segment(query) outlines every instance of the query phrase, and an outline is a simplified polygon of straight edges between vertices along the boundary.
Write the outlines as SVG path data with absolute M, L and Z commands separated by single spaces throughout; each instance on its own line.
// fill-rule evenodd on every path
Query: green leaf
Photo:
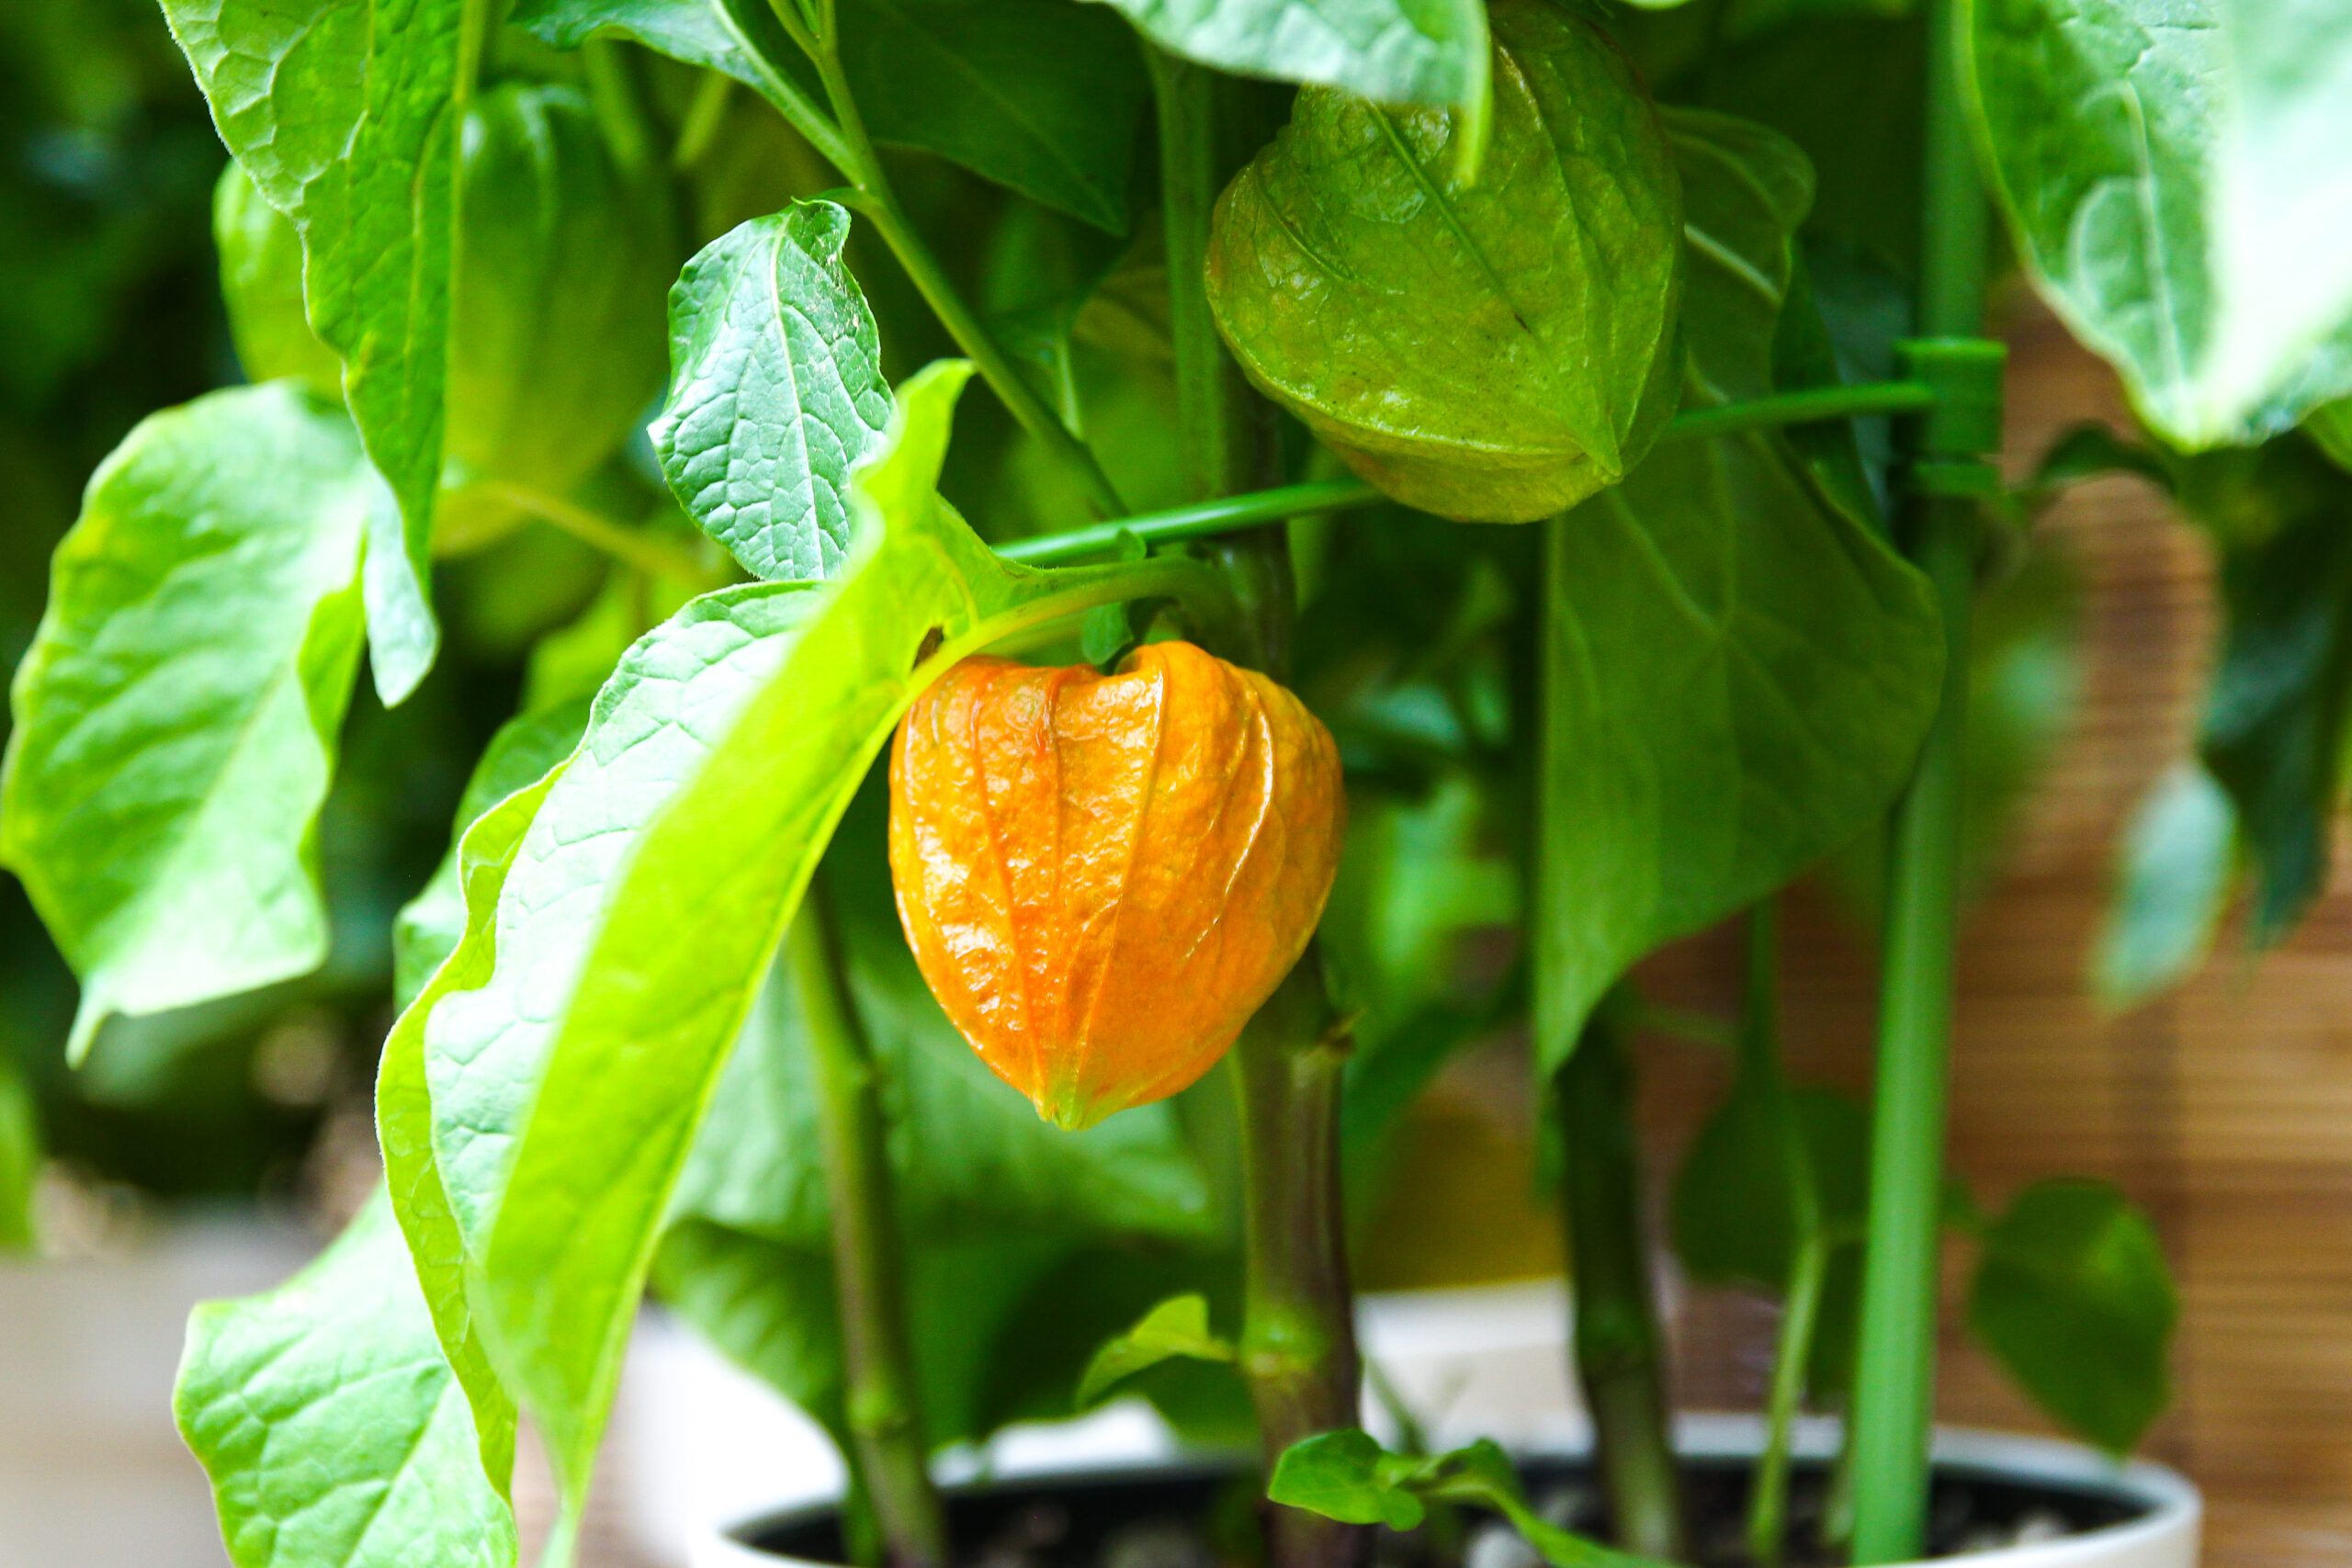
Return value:
M 435 1114 L 427 1072 L 426 1032 L 435 1007 L 446 997 L 486 984 L 492 975 L 496 946 L 495 910 L 523 840 L 560 773 L 560 763 L 535 784 L 491 805 L 459 837 L 457 861 L 469 920 L 461 938 L 396 1020 L 380 1056 L 376 1095 L 377 1132 L 391 1202 L 410 1248 L 413 1269 L 444 1353 L 473 1408 L 484 1471 L 503 1484 L 512 1469 L 517 1419 L 514 1401 L 491 1364 L 469 1292 L 467 1247 L 434 1145 Z
M 194 1313 L 175 1399 L 179 1428 L 212 1478 L 224 1538 L 237 1568 L 408 1568 L 427 1561 L 441 1568 L 511 1568 L 516 1560 L 515 1523 L 500 1490 L 483 1472 L 466 1398 L 444 1360 L 389 1206 L 379 1196 L 322 1258 L 277 1291 L 242 1300 L 205 1303 Z
M 1366 1432 L 1351 1428 L 1320 1434 L 1296 1442 L 1283 1453 L 1268 1483 L 1267 1496 L 1275 1503 L 1301 1508 L 1351 1525 L 1385 1524 L 1396 1530 L 1412 1529 L 1425 1518 L 1427 1509 L 1418 1496 L 1396 1483 L 1411 1464 L 1387 1453 Z
M 822 201 L 798 202 L 783 213 L 746 223 L 707 246 L 688 264 L 671 296 L 673 382 L 651 432 L 665 477 L 690 515 L 756 576 L 768 580 L 813 581 L 841 576 L 853 539 L 850 473 L 876 446 L 891 414 L 873 317 L 840 255 L 851 224 L 844 209 Z
M 2178 1309 L 2174 1286 L 2153 1226 L 2116 1189 L 2104 1183 L 2063 1178 L 2027 1188 L 1988 1232 L 1971 1292 L 1970 1325 L 2037 1403 L 2067 1427 L 2118 1456 L 2131 1450 L 2168 1400 L 2167 1353 Z
M 2116 889 L 2096 944 L 2092 978 L 2101 1007 L 2119 1012 L 2134 1007 L 2190 976 L 2208 954 L 2232 892 L 2235 864 L 2236 817 L 2228 795 L 2203 768 L 2188 761 L 2169 770 L 2143 796 L 2126 829 L 2119 857 Z
M 877 141 L 936 152 L 992 181 L 1114 233 L 1125 233 L 1136 138 L 1148 87 L 1143 64 L 1128 29 L 1105 11 L 1064 0 L 844 0 L 839 14 L 842 68 L 866 128 Z
M 1340 88 L 1384 103 L 1453 106 L 1476 115 L 1487 94 L 1489 67 L 1486 19 L 1478 0 L 1110 0 L 1153 42 L 1180 56 L 1231 72 Z
M 1795 1192 L 1799 1178 L 1781 1139 L 1773 1087 L 1744 1074 L 1693 1142 L 1678 1178 L 1672 1197 L 1671 1227 L 1676 1250 L 1691 1277 L 1707 1284 L 1735 1281 L 1777 1292 L 1786 1285 L 1801 1237 Z M 1801 1138 L 1825 1235 L 1860 1240 L 1867 1200 L 1870 1136 L 1867 1112 L 1843 1094 L 1813 1087 L 1782 1089 Z
M 501 800 L 538 782 L 572 753 L 586 726 L 590 704 L 583 698 L 517 716 L 500 728 L 478 762 L 461 796 L 450 848 L 421 893 L 400 911 L 393 928 L 394 987 L 397 1003 L 405 1009 L 458 943 L 466 929 L 466 908 L 459 863 L 459 844 L 468 827 Z
M 2340 800 L 2352 688 L 2352 534 L 2345 525 L 2352 481 L 2300 441 L 2290 439 L 2224 461 L 2251 491 L 2216 496 L 2193 466 L 2184 479 L 2184 499 L 2201 518 L 2259 517 L 2266 533 L 2233 543 L 2225 532 L 2220 575 L 2226 626 L 2208 694 L 2200 749 L 2205 767 L 2228 794 L 2254 870 L 2253 937 L 2260 944 L 2279 940 L 2325 886 L 2334 819 Z
M 326 957 L 329 930 L 316 885 L 315 829 L 364 633 L 358 588 L 363 527 L 379 488 L 345 420 L 287 383 L 221 391 L 142 422 L 93 476 L 80 520 L 58 547 L 42 627 L 15 677 L 13 732 L 0 789 L 0 858 L 17 873 L 84 986 L 71 1048 L 78 1059 L 108 1013 L 144 1014 L 237 993 L 309 972 Z
M 1266 1493 L 1271 1500 L 1354 1524 L 1385 1524 L 1397 1531 L 1416 1528 L 1427 1515 L 1427 1502 L 1464 1503 L 1501 1513 L 1544 1561 L 1558 1568 L 1636 1568 L 1648 1561 L 1613 1551 L 1544 1521 L 1527 1505 L 1510 1459 L 1490 1439 L 1430 1459 L 1416 1460 L 1390 1454 L 1361 1429 L 1322 1433 L 1293 1444 L 1279 1459 Z
M 456 0 L 164 0 L 164 16 L 206 96 L 221 138 L 270 204 L 291 219 L 301 235 L 308 319 L 343 361 L 344 394 L 365 446 L 398 505 L 371 530 L 367 592 L 377 687 L 389 704 L 406 695 L 430 665 L 438 641 L 430 612 L 429 547 L 441 468 L 458 200 L 458 127 L 474 66 L 479 7 Z
M 880 142 L 933 152 L 1023 195 L 1115 233 L 1126 232 L 1132 166 L 1148 83 L 1134 44 L 1115 17 L 1065 0 L 848 0 L 837 12 L 842 72 L 868 133 Z M 600 32 L 629 37 L 674 58 L 718 71 L 758 90 L 840 170 L 848 166 L 845 146 L 817 103 L 814 81 L 762 0 L 523 0 L 513 19 L 552 45 L 571 49 Z M 780 74 L 770 60 L 791 62 L 796 74 Z
M 1929 585 L 1816 479 L 1813 468 L 1782 436 L 1762 432 L 1662 447 L 1628 479 L 1555 524 L 1544 579 L 1552 607 L 1545 675 L 1557 795 L 1544 814 L 1545 863 L 1564 868 L 1558 885 L 1538 889 L 1535 1035 L 1543 1071 L 1566 1060 L 1592 1006 L 1631 963 L 1661 943 L 1702 928 L 1784 883 L 1876 820 L 1905 780 L 1939 696 L 1942 641 Z M 1672 118 L 1693 243 L 1685 306 L 1688 399 L 1699 404 L 1769 391 L 1778 314 L 1791 279 L 1791 229 L 1802 216 L 1802 154 L 1769 132 L 1680 112 Z
M 832 584 L 754 584 L 706 598 L 641 642 L 600 697 L 586 737 L 534 820 L 495 912 L 496 965 L 487 987 L 446 998 L 426 1030 L 436 1151 L 476 1274 L 475 1300 L 495 1362 L 547 1438 L 575 1518 L 636 1303 L 676 1180 L 732 1041 L 831 829 L 905 706 L 933 673 L 973 651 L 1116 598 L 1205 592 L 1205 570 L 1176 559 L 1047 573 L 1001 562 L 934 494 L 954 400 L 969 368 L 956 364 L 920 375 L 901 392 L 901 434 L 858 479 L 853 570 Z M 469 942 L 485 919 L 469 906 Z
M 632 648 L 597 697 L 580 744 L 548 789 L 499 891 L 495 966 L 488 977 L 441 1000 L 425 1027 L 425 1067 L 432 1102 L 435 1159 L 446 1175 L 453 1211 L 473 1253 L 489 1240 L 503 1175 L 560 1021 L 538 998 L 560 998 L 578 985 L 606 902 L 650 822 L 707 754 L 711 743 L 778 667 L 822 603 L 809 584 L 749 584 L 699 598 Z M 468 908 L 468 931 L 488 912 Z
M 1491 149 L 1483 174 L 1472 184 L 1442 169 L 1457 128 L 1439 110 L 1394 111 L 1329 87 L 1301 91 L 1289 127 L 1236 178 L 1216 205 L 1206 283 L 1220 330 L 1247 373 L 1363 476 L 1407 504 L 1460 520 L 1526 522 L 1576 503 L 1628 473 L 1673 412 L 1681 249 L 1677 175 L 1656 111 L 1627 62 L 1593 23 L 1537 0 L 1506 0 L 1492 10 L 1498 79 Z
M 1081 1408 L 1095 1403 L 1113 1384 L 1174 1357 L 1229 1362 L 1236 1359 L 1233 1345 L 1209 1332 L 1207 1299 L 1197 1292 L 1172 1297 L 1156 1305 L 1128 1330 L 1102 1345 L 1090 1362 L 1076 1392 L 1075 1404 Z
M 2189 447 L 2246 442 L 2291 425 L 2307 408 L 2352 389 L 2352 171 L 2336 152 L 2352 135 L 2352 27 L 2340 13 L 2292 0 L 1975 0 L 1969 17 L 1967 60 L 1973 111 L 2021 256 L 2043 293 L 2080 339 L 2116 364 L 2144 418 Z

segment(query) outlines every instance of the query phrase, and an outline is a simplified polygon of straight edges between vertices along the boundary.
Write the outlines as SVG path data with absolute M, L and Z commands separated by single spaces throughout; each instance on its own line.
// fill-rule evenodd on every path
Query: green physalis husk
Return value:
M 483 95 L 469 111 L 460 145 L 464 214 L 448 380 L 444 494 L 435 523 L 435 549 L 459 551 L 493 538 L 523 517 L 480 489 L 483 480 L 503 480 L 560 494 L 573 489 L 619 447 L 661 389 L 667 370 L 666 292 L 677 265 L 670 220 L 655 189 L 619 170 L 607 150 L 586 96 L 571 87 L 507 83 Z M 214 222 L 233 339 L 254 381 L 297 376 L 323 397 L 341 397 L 340 359 L 310 331 L 303 310 L 301 244 L 291 222 L 269 205 L 233 162 L 216 190 Z
M 1624 477 L 1675 410 L 1683 237 L 1679 180 L 1660 117 L 1622 52 L 1593 25 L 1543 0 L 1502 0 L 1492 7 L 1494 107 L 1491 142 L 1474 181 L 1459 178 L 1450 142 L 1458 130 L 1443 109 L 1387 107 L 1332 88 L 1301 90 L 1290 125 L 1235 179 L 1218 202 L 1207 264 L 1207 288 L 1222 332 L 1248 375 L 1366 479 L 1405 503 L 1463 521 L 1525 522 L 1560 512 Z

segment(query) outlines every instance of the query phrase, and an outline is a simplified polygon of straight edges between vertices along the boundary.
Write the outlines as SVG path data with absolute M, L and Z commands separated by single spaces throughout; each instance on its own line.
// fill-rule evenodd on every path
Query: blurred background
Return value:
M 2283 947 L 2255 962 L 2232 940 L 2189 987 L 2120 1018 L 2099 1011 L 2086 978 L 2120 829 L 2151 784 L 2189 751 L 2215 625 L 2209 547 L 2139 480 L 2109 479 L 2075 490 L 2040 521 L 2042 545 L 1979 672 L 2007 779 L 1968 924 L 1954 1109 L 1954 1157 L 1987 1204 L 2045 1173 L 2110 1176 L 2155 1216 L 2185 1292 L 2176 1403 L 2151 1446 L 2210 1489 L 2210 1560 L 2222 1565 L 2352 1562 L 2352 898 L 2338 885 Z M 531 641 L 575 615 L 597 589 L 597 561 L 548 529 L 526 530 L 447 578 L 448 648 L 422 691 L 392 714 L 361 683 L 320 844 L 336 940 L 319 975 L 230 1003 L 111 1026 L 86 1072 L 62 1066 L 74 985 L 15 883 L 0 873 L 0 1559 L 61 1568 L 211 1568 L 223 1562 L 202 1477 L 171 1429 L 168 1391 L 188 1304 L 274 1283 L 342 1222 L 373 1176 L 368 1089 L 390 1007 L 390 920 L 439 859 L 465 774 L 519 689 Z M 0 8 L 0 665 L 14 668 L 42 611 L 48 558 L 93 468 L 141 415 L 239 378 L 217 290 L 209 202 L 224 154 L 150 0 L 14 0 Z M 1472 1287 L 1489 1350 L 1521 1370 L 1482 1393 L 1466 1361 L 1442 1398 L 1514 1400 L 1532 1437 L 1564 1416 L 1567 1381 L 1557 1362 L 1559 1238 L 1534 1190 L 1537 1165 L 1519 1040 L 1501 1036 L 1465 1049 L 1414 1105 L 1370 1194 L 1359 1255 L 1375 1344 L 1409 1370 L 1437 1291 Z M 674 1493 L 699 1441 L 731 1451 L 743 1484 L 809 1459 L 808 1433 L 691 1345 L 656 1327 L 640 1351 L 605 1482 L 604 1564 L 663 1562 L 646 1498 Z M 1799 1071 L 1863 1089 L 1873 990 L 1866 925 L 1834 873 L 1792 901 L 1787 1031 Z M 2021 479 L 2064 427 L 2089 412 L 2127 423 L 2109 374 L 2020 293 L 2010 300 L 2012 473 Z M 1753 1404 L 1762 1384 L 1772 1309 L 1741 1296 L 1673 1289 L 1679 1394 L 1684 1405 Z M 1641 1060 L 1657 1159 L 1673 1160 L 1721 1087 L 1724 1060 L 1703 1045 L 1645 1037 Z M 1730 1010 L 1736 989 L 1736 943 L 1712 932 L 1654 957 L 1642 976 L 1659 1002 Z M 2041 1423 L 1955 1333 L 1941 1391 L 1947 1418 L 2032 1429 Z M 1892 61 L 1917 43 L 1906 22 L 1853 22 Z

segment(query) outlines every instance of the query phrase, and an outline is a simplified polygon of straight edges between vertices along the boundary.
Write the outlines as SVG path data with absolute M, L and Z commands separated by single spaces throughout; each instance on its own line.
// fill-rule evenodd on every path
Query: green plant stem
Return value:
M 832 160 L 854 186 L 842 198 L 870 220 L 928 305 L 1022 427 L 1055 455 L 1080 481 L 1099 516 L 1117 517 L 1127 510 L 1091 449 L 1068 428 L 970 307 L 901 205 L 865 126 L 841 64 L 830 3 L 815 35 L 791 8 L 792 0 L 775 0 L 775 15 L 810 57 L 831 105 L 841 153 Z
M 1804 1391 L 1830 1246 L 1810 1146 L 1804 1138 L 1781 1059 L 1779 1015 L 1780 927 L 1778 901 L 1770 896 L 1752 908 L 1746 923 L 1746 970 L 1739 1047 L 1741 1074 L 1765 1100 L 1788 1181 L 1789 1218 L 1792 1247 L 1790 1274 L 1782 1282 L 1783 1313 L 1768 1399 L 1766 1440 L 1752 1479 L 1747 1529 L 1750 1556 L 1764 1568 L 1776 1568 L 1784 1551 L 1791 1441 L 1795 1419 Z
M 1267 1470 L 1297 1440 L 1360 1424 L 1361 1364 L 1355 1341 L 1340 1186 L 1340 1089 L 1352 1037 L 1330 1004 L 1317 952 L 1312 946 L 1245 1029 L 1229 1059 L 1239 1100 L 1245 1216 L 1245 1314 L 1237 1358 L 1257 1416 Z M 1159 99 L 1163 191 L 1179 406 L 1189 487 L 1204 504 L 1249 485 L 1260 457 L 1250 428 L 1248 389 L 1229 364 L 1207 308 L 1201 263 L 1218 176 L 1215 77 L 1154 55 L 1153 71 Z M 1261 514 L 1215 552 L 1242 611 L 1227 656 L 1283 679 L 1296 601 L 1288 546 L 1277 512 Z M 1300 1509 L 1272 1506 L 1269 1517 L 1272 1568 L 1355 1568 L 1369 1556 L 1370 1531 Z
M 1794 1423 L 1804 1391 L 1829 1256 L 1828 1241 L 1817 1232 L 1798 1241 L 1785 1289 L 1766 1411 L 1766 1439 L 1753 1475 L 1746 1533 L 1750 1558 L 1761 1568 L 1778 1568 L 1785 1550 L 1788 1489 Z
M 1940 497 L 1924 502 L 1919 562 L 1933 581 L 1944 616 L 1948 662 L 1941 707 L 1894 818 L 1883 975 L 1860 1330 L 1849 1440 L 1854 1448 L 1854 1558 L 1859 1564 L 1904 1562 L 1917 1556 L 1923 1540 L 1935 1369 L 1941 1164 L 1957 919 L 1966 638 L 1973 560 L 1973 504 Z
M 876 1064 L 846 992 L 822 875 L 809 888 L 787 940 L 787 959 L 804 1013 L 816 1079 L 847 1383 L 846 1416 L 859 1478 L 868 1497 L 891 1568 L 944 1568 L 948 1559 L 944 1510 L 928 1470 L 906 1312 L 905 1284 Z
M 593 38 L 582 41 L 580 53 L 593 107 L 607 147 L 619 169 L 633 178 L 641 177 L 654 165 L 653 139 L 640 81 L 628 45 L 616 39 Z
M 1921 381 L 1891 381 L 1833 386 L 1783 392 L 1678 413 L 1659 434 L 1660 443 L 1685 441 L 1772 427 L 1862 416 L 1921 411 L 1934 405 L 1935 390 Z
M 1619 1022 L 1604 1003 L 1558 1076 L 1555 1084 L 1565 1153 L 1565 1206 L 1575 1303 L 1573 1350 L 1577 1375 L 1593 1424 L 1598 1461 L 1615 1540 L 1624 1550 L 1653 1559 L 1679 1560 L 1686 1556 L 1679 1479 L 1671 1446 L 1670 1410 L 1666 1397 L 1662 1344 L 1640 1213 L 1640 1170 L 1633 1121 L 1634 1077 Z
M 1179 412 L 1180 443 L 1189 486 L 1195 501 L 1207 501 L 1248 487 L 1250 458 L 1246 386 L 1217 332 L 1204 284 L 1212 209 L 1221 187 L 1216 117 L 1217 74 L 1152 46 L 1146 47 L 1154 86 L 1159 139 L 1164 251 L 1170 277 L 1170 336 Z
M 1947 662 L 1941 704 L 1910 784 L 1895 810 L 1889 878 L 1860 1341 L 1849 1429 L 1854 1486 L 1853 1561 L 1862 1565 L 1915 1559 L 1924 1543 L 1935 1376 L 1940 1193 L 1956 931 L 1969 612 L 1973 573 L 1975 502 L 1962 497 L 1917 497 L 1906 518 L 1913 553 L 1934 584 L 1943 616 Z M 1921 330 L 1931 336 L 1972 336 L 1982 330 L 1987 215 L 1964 117 L 1958 64 L 1962 8 L 1955 0 L 1929 0 L 1926 91 Z
M 1574 1360 L 1594 1427 L 1595 1448 L 1617 1540 L 1629 1551 L 1658 1559 L 1682 1556 L 1682 1512 L 1664 1383 L 1659 1332 L 1641 1222 L 1638 1158 L 1632 1117 L 1633 1077 L 1624 1035 L 1633 998 L 1622 992 L 1607 998 L 1584 1025 L 1554 1084 L 1566 1155 L 1563 1198 L 1575 1301 Z M 1530 917 L 1532 1011 L 1540 1053 L 1555 1054 L 1576 1021 L 1564 1017 L 1556 979 L 1554 915 L 1577 896 L 1558 816 L 1566 770 L 1576 765 L 1571 737 L 1555 722 L 1559 671 L 1568 667 L 1567 627 L 1556 602 L 1566 590 L 1563 570 L 1567 516 L 1544 520 L 1540 631 L 1534 890 Z
M 643 529 L 629 526 L 567 499 L 527 487 L 503 481 L 489 481 L 480 487 L 482 492 L 550 525 L 626 565 L 706 590 L 722 585 L 726 577 L 691 549 L 669 544 Z
M 1269 1469 L 1284 1450 L 1306 1437 L 1358 1425 L 1361 1366 L 1354 1339 L 1340 1184 L 1338 1111 L 1350 1036 L 1327 1002 L 1317 955 L 1312 948 L 1246 1028 L 1231 1056 L 1240 1108 L 1246 1215 L 1244 1323 L 1238 1360 L 1250 1392 Z M 1369 1547 L 1368 1530 L 1292 1507 L 1272 1509 L 1272 1560 L 1276 1568 L 1346 1568 L 1362 1562 Z
M 673 170 L 689 170 L 707 155 L 726 118 L 732 96 L 733 79 L 721 72 L 705 67 L 682 121 L 672 150 L 671 164 Z
M 1007 543 L 999 551 L 1008 558 L 1038 564 L 1058 564 L 1116 549 L 1124 535 L 1132 534 L 1148 544 L 1216 536 L 1264 523 L 1316 513 L 1356 509 L 1384 502 L 1385 496 L 1364 480 L 1344 478 L 1222 495 L 1194 503 Z M 1933 393 L 1924 384 L 1906 381 L 1862 384 L 1775 395 L 1681 414 L 1668 424 L 1660 441 L 1686 440 L 1827 418 L 1920 410 L 1931 403 Z M 1228 428 L 1231 420 L 1202 416 L 1207 428 Z M 1222 384 L 1216 378 L 1201 378 L 1203 385 L 1214 389 Z M 1230 446 L 1219 462 L 1233 462 Z

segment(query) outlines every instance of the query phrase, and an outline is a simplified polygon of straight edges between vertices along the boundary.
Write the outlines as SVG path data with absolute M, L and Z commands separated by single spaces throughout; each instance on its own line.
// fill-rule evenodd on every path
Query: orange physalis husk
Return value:
M 1331 887 L 1346 818 L 1340 762 L 1331 735 L 1288 690 L 1181 641 L 1139 648 L 1109 677 L 1088 666 L 1035 668 L 988 656 L 966 660 L 916 700 L 896 734 L 890 767 L 889 854 L 901 922 L 929 987 L 985 1062 L 1055 1122 L 1071 1130 L 1182 1090 L 1212 1067 L 1303 953 Z

